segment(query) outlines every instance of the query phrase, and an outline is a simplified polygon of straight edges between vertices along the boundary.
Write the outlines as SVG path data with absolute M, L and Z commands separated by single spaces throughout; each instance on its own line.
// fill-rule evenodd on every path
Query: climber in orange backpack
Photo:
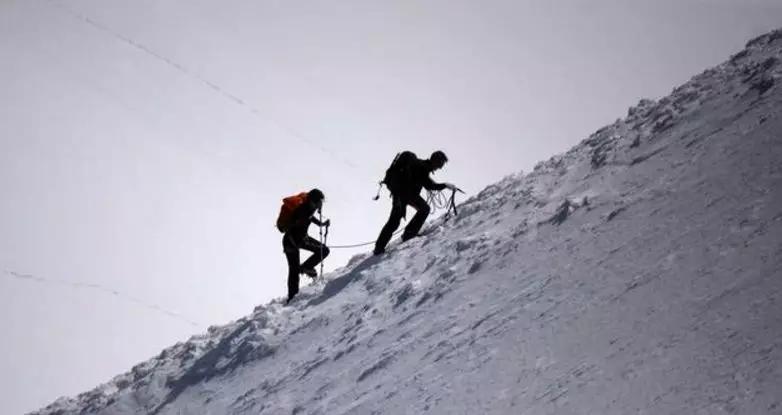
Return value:
M 322 221 L 313 215 L 320 212 L 325 198 L 323 193 L 317 188 L 310 191 L 285 198 L 277 222 L 277 229 L 284 233 L 282 242 L 283 248 L 288 264 L 288 303 L 299 292 L 299 275 L 302 273 L 312 278 L 317 278 L 317 272 L 315 268 L 330 252 L 329 248 L 307 234 L 309 226 L 312 222 L 321 228 L 330 226 L 330 220 Z M 301 263 L 299 249 L 307 250 L 313 253 L 308 259 Z

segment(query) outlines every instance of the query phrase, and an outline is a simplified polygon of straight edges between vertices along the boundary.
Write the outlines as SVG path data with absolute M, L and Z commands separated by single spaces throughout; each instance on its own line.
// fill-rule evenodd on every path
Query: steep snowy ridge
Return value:
M 433 220 L 427 235 L 391 248 L 382 258 L 359 254 L 344 267 L 303 290 L 290 307 L 278 301 L 256 308 L 252 315 L 176 345 L 104 385 L 74 398 L 63 398 L 35 414 L 239 414 L 502 413 L 555 414 L 698 413 L 782 414 L 782 223 L 782 30 L 749 41 L 746 49 L 718 67 L 705 71 L 657 102 L 642 100 L 625 118 L 603 128 L 566 153 L 538 164 L 532 173 L 509 176 L 462 204 L 458 218 Z

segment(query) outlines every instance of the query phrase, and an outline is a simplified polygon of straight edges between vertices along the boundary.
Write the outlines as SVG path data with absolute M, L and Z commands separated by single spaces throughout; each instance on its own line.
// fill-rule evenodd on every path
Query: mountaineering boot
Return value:
M 302 268 L 301 268 L 300 272 L 312 278 L 316 278 L 317 276 L 318 275 L 316 270 L 312 268 L 304 267 Z

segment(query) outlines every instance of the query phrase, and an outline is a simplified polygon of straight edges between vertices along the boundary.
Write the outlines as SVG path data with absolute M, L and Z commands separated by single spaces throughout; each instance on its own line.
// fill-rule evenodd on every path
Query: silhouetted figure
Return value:
M 323 207 L 324 195 L 319 189 L 314 189 L 306 193 L 302 193 L 284 199 L 277 225 L 278 229 L 284 233 L 282 241 L 283 248 L 288 264 L 288 303 L 299 292 L 299 276 L 302 272 L 312 278 L 317 277 L 317 272 L 315 268 L 330 252 L 329 248 L 308 235 L 309 224 L 313 223 L 321 227 L 330 225 L 330 220 L 321 221 L 313 216 Z M 313 253 L 308 259 L 301 263 L 299 249 L 307 250 Z
M 436 151 L 426 160 L 418 159 L 414 153 L 406 151 L 397 155 L 387 171 L 383 182 L 388 188 L 392 196 L 392 207 L 389 219 L 382 229 L 375 245 L 374 254 L 378 255 L 385 252 L 385 247 L 400 224 L 401 219 L 406 216 L 406 210 L 408 205 L 416 209 L 416 213 L 405 229 L 402 235 L 402 240 L 405 241 L 417 236 L 431 210 L 430 206 L 420 195 L 422 189 L 437 191 L 448 188 L 453 190 L 457 189 L 454 185 L 447 183 L 436 183 L 431 179 L 430 174 L 442 168 L 448 160 L 447 156 L 441 151 Z

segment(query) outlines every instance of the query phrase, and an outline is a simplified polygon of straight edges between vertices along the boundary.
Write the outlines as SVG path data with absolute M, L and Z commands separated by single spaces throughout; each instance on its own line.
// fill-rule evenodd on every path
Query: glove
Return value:
M 331 222 L 330 223 L 330 219 L 325 220 L 322 224 L 322 226 L 329 227 Z
M 444 183 L 445 187 L 450 190 L 455 191 L 459 189 L 454 185 L 450 183 Z

